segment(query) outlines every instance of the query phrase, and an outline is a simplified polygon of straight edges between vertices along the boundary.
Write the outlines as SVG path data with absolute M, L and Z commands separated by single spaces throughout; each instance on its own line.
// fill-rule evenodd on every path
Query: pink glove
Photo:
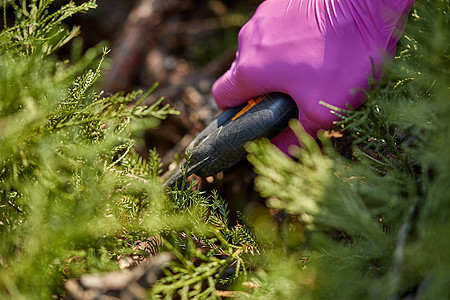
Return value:
M 346 102 L 356 109 L 365 99 L 360 89 L 368 89 L 368 75 L 379 75 L 386 58 L 394 56 L 397 42 L 406 24 L 408 14 L 415 0 L 266 0 L 260 5 L 252 18 L 241 30 L 238 37 L 238 49 L 235 60 L 228 71 L 214 83 L 212 92 L 220 109 L 239 105 L 256 96 L 271 92 L 281 92 L 291 95 L 299 107 L 298 120 L 309 134 L 316 138 L 317 130 L 330 128 L 337 118 L 325 107 L 318 102 L 322 101 L 341 108 L 346 108 Z M 287 129 L 271 141 L 286 153 L 290 144 L 298 145 L 298 140 L 291 129 Z M 376 69 L 372 70 L 372 61 Z

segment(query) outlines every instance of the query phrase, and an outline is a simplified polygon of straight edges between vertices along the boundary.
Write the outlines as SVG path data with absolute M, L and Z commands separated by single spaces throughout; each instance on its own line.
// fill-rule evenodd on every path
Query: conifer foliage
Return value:
M 133 150 L 139 132 L 153 128 L 168 116 L 178 112 L 158 101 L 151 105 L 142 105 L 153 89 L 105 96 L 98 89 L 102 63 L 109 50 L 95 47 L 84 58 L 72 62 L 60 61 L 52 54 L 78 34 L 78 27 L 70 29 L 62 22 L 71 15 L 95 8 L 95 0 L 76 5 L 72 0 L 54 12 L 48 11 L 53 0 L 2 1 L 3 23 L 0 41 L 0 299 L 24 299 L 65 297 L 64 282 L 88 274 L 117 271 L 119 258 L 136 253 L 135 242 L 147 240 L 149 247 L 139 255 L 150 257 L 169 251 L 173 258 L 162 270 L 163 276 L 147 289 L 148 298 L 214 299 L 226 296 L 261 299 L 400 299 L 412 297 L 427 299 L 449 299 L 448 283 L 450 264 L 449 237 L 450 130 L 448 22 L 449 3 L 443 0 L 418 1 L 414 7 L 394 63 L 386 70 L 383 80 L 366 91 L 369 100 L 358 110 L 329 108 L 341 117 L 335 128 L 352 137 L 352 153 L 342 153 L 332 140 L 323 137 L 320 144 L 307 136 L 295 122 L 291 126 L 298 134 L 303 148 L 291 150 L 296 160 L 287 157 L 264 139 L 248 145 L 249 157 L 258 175 L 254 186 L 280 218 L 262 214 L 250 219 L 240 213 L 237 224 L 230 222 L 226 201 L 214 192 L 209 196 L 188 183 L 164 191 L 160 180 L 161 164 L 155 150 L 150 150 L 146 161 Z M 15 12 L 13 25 L 6 12 Z
M 3 4 L 5 20 L 4 28 L 0 35 L 0 164 L 0 192 L 1 196 L 0 229 L 2 242 L 0 248 L 0 295 L 14 299 L 48 298 L 53 294 L 59 294 L 63 279 L 96 270 L 107 270 L 116 268 L 105 245 L 122 230 L 118 219 L 127 206 L 116 204 L 135 192 L 125 179 L 126 167 L 119 168 L 120 162 L 130 151 L 133 144 L 133 135 L 140 130 L 155 126 L 157 121 L 176 112 L 167 106 L 160 107 L 160 101 L 150 106 L 129 106 L 145 99 L 147 94 L 139 91 L 128 94 L 119 93 L 110 97 L 103 97 L 94 87 L 100 75 L 100 65 L 108 50 L 97 51 L 97 67 L 76 77 L 79 65 L 59 62 L 50 54 L 76 34 L 77 28 L 66 30 L 60 22 L 73 14 L 95 7 L 95 1 L 89 1 L 78 6 L 70 2 L 55 13 L 49 14 L 48 7 L 52 1 L 14 1 Z M 11 26 L 6 23 L 6 4 L 11 5 L 15 13 L 15 23 Z M 153 170 L 149 173 L 150 180 L 155 180 L 157 172 Z M 133 201 L 141 201 L 145 191 L 141 191 L 140 196 Z
M 418 1 L 414 6 L 405 34 L 400 43 L 395 63 L 386 71 L 384 80 L 366 92 L 368 99 L 363 108 L 343 110 L 329 108 L 342 119 L 335 127 L 354 137 L 351 159 L 339 157 L 333 143 L 324 138 L 322 150 L 293 123 L 302 143 L 302 149 L 293 149 L 298 163 L 284 157 L 264 140 L 249 146 L 250 158 L 259 176 L 255 185 L 264 197 L 268 197 L 270 206 L 287 211 L 297 216 L 304 226 L 297 233 L 295 248 L 291 247 L 292 241 L 288 239 L 285 258 L 273 260 L 282 264 L 285 271 L 278 267 L 262 272 L 256 277 L 264 288 L 260 294 L 263 299 L 268 291 L 283 298 L 356 299 L 447 299 L 450 295 L 448 288 L 449 268 L 448 233 L 450 212 L 448 204 L 450 199 L 449 181 L 450 113 L 449 90 L 449 60 L 448 1 Z M 290 260 L 294 265 L 287 265 Z M 273 284 L 280 281 L 284 284 Z
M 232 281 L 224 273 L 234 264 L 233 278 L 246 271 L 241 256 L 255 249 L 257 245 L 246 226 L 234 226 L 228 223 L 226 203 L 217 195 L 207 198 L 187 184 L 166 194 L 159 178 L 161 165 L 157 153 L 151 149 L 147 162 L 134 151 L 135 137 L 143 131 L 154 127 L 169 115 L 178 113 L 167 105 L 161 106 L 161 99 L 149 106 L 142 104 L 153 90 L 147 92 L 137 91 L 126 94 L 120 92 L 106 98 L 95 86 L 101 75 L 101 65 L 109 50 L 91 49 L 89 56 L 72 63 L 59 61 L 51 54 L 77 34 L 77 28 L 67 30 L 62 21 L 72 15 L 95 7 L 95 1 L 88 1 L 77 6 L 71 1 L 52 14 L 47 10 L 53 0 L 41 1 L 11 1 L 2 3 L 4 22 L 0 37 L 0 187 L 1 202 L 0 219 L 0 298 L 23 299 L 47 299 L 53 296 L 64 295 L 64 281 L 88 273 L 108 272 L 118 269 L 117 259 L 135 251 L 131 248 L 135 241 L 151 240 L 151 254 L 165 250 L 171 251 L 179 260 L 167 269 L 167 276 L 150 292 L 153 296 L 164 295 L 169 297 L 178 293 L 183 296 L 208 298 L 216 296 L 216 284 Z M 15 24 L 8 24 L 6 14 L 7 9 L 15 12 Z M 200 266 L 192 264 L 194 260 L 201 262 Z M 93 52 L 98 53 L 87 63 Z

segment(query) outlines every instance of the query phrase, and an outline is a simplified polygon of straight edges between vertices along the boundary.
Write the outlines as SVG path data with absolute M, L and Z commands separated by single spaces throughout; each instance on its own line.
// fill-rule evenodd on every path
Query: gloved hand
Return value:
M 216 81 L 212 89 L 213 95 L 220 109 L 239 105 L 256 96 L 271 92 L 281 92 L 291 95 L 299 107 L 298 120 L 309 134 L 315 137 L 318 130 L 330 128 L 337 118 L 325 107 L 318 102 L 322 101 L 341 108 L 346 108 L 346 102 L 356 109 L 365 99 L 361 89 L 368 89 L 368 75 L 378 77 L 386 60 L 394 55 L 398 40 L 405 27 L 408 14 L 415 0 L 266 0 L 259 6 L 254 15 L 242 28 L 238 37 L 238 49 L 235 60 L 228 71 Z M 287 129 L 271 141 L 287 154 L 289 145 L 298 145 L 298 140 L 291 129 Z

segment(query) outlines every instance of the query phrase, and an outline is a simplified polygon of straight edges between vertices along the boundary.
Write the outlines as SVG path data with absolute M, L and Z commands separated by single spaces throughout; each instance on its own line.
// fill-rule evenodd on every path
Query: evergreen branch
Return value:
M 421 201 L 420 197 L 417 196 L 415 201 L 412 204 L 405 218 L 405 220 L 399 230 L 396 237 L 395 248 L 393 252 L 393 261 L 392 265 L 387 274 L 389 280 L 391 291 L 392 291 L 390 299 L 395 300 L 400 299 L 400 295 L 401 291 L 400 283 L 403 276 L 402 271 L 404 264 L 404 253 L 407 241 L 410 235 L 414 230 L 418 213 L 419 205 Z
M 54 13 L 49 15 L 41 20 L 42 24 L 60 24 L 66 19 L 72 16 L 81 12 L 85 12 L 91 9 L 95 9 L 97 7 L 96 0 L 89 0 L 77 6 L 74 2 L 70 2 L 67 4 L 61 7 L 58 11 Z M 41 17 L 39 14 L 40 12 L 42 14 L 47 11 L 44 9 L 51 3 L 55 0 L 49 0 L 39 6 L 38 10 L 37 19 Z
M 6 0 L 3 0 L 2 11 L 3 13 L 3 27 L 4 29 L 8 28 L 7 20 L 6 11 Z
M 48 44 L 44 44 L 44 45 L 43 49 L 45 53 L 50 54 L 57 50 L 69 42 L 74 38 L 79 35 L 80 31 L 80 27 L 78 26 L 74 26 L 71 31 L 68 32 L 65 36 L 61 37 L 57 43 L 53 46 L 48 46 Z
M 202 265 L 196 268 L 192 275 L 179 276 L 181 270 L 177 270 L 176 274 L 173 278 L 167 277 L 163 279 L 164 284 L 158 284 L 152 287 L 151 293 L 153 295 L 162 294 L 160 293 L 169 294 L 180 289 L 182 294 L 187 294 L 189 287 L 197 283 L 200 283 L 206 281 L 212 281 L 212 285 L 209 287 L 215 292 L 215 286 L 214 282 L 221 273 L 221 271 L 225 270 L 232 260 L 231 257 L 225 260 L 216 260 Z M 196 290 L 196 294 L 203 294 L 206 292 L 200 293 L 200 289 Z M 172 283 L 168 284 L 164 283 L 170 280 Z M 195 296 L 191 294 L 190 297 Z
M 181 281 L 181 280 L 169 285 L 156 286 L 152 288 L 152 292 L 156 294 L 163 292 L 167 293 L 169 291 L 177 290 L 182 288 L 184 287 L 188 287 L 193 284 L 204 281 L 207 278 L 216 274 L 220 267 L 221 267 L 226 263 L 229 261 L 225 261 L 225 262 L 219 265 L 217 262 L 213 262 L 207 265 L 206 266 L 208 270 L 198 275 L 193 276 L 187 280 L 183 281 Z
M 67 31 L 59 26 L 62 22 L 75 14 L 87 11 L 96 7 L 95 0 L 90 0 L 79 5 L 71 1 L 52 14 L 48 14 L 48 6 L 55 0 L 39 1 L 39 3 L 33 2 L 28 5 L 25 0 L 20 8 L 12 2 L 11 3 L 15 10 L 16 14 L 15 26 L 7 27 L 0 33 L 0 45 L 6 48 L 11 49 L 19 47 L 26 55 L 30 55 L 36 52 L 36 50 L 40 50 L 45 54 L 49 54 L 65 44 L 78 34 L 80 28 L 74 27 L 70 32 L 62 34 Z M 47 43 L 57 36 L 63 34 L 59 41 L 51 45 Z
M 132 149 L 133 145 L 131 144 L 130 143 L 126 149 L 125 153 L 124 153 L 116 160 L 107 167 L 107 169 L 111 169 L 112 167 L 116 165 L 124 159 L 128 154 L 131 149 Z

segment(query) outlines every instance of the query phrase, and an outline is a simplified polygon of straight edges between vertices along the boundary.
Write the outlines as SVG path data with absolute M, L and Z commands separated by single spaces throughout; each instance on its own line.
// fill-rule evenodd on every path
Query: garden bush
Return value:
M 155 127 L 176 111 L 159 100 L 149 106 L 143 104 L 154 89 L 105 96 L 99 89 L 103 62 L 109 50 L 100 45 L 89 50 L 78 61 L 60 60 L 55 53 L 78 33 L 79 27 L 70 28 L 63 23 L 69 16 L 96 8 L 95 0 L 76 5 L 72 0 L 52 13 L 48 7 L 54 0 L 37 1 L 2 1 L 3 21 L 0 42 L 0 298 L 33 299 L 66 298 L 64 283 L 85 274 L 103 273 L 119 270 L 118 259 L 138 251 L 132 247 L 138 241 L 149 240 L 152 244 L 151 251 L 138 254 L 150 258 L 169 251 L 175 259 L 165 266 L 162 277 L 147 291 L 149 298 L 175 297 L 204 299 L 226 297 L 265 299 L 401 299 L 405 298 L 448 299 L 449 261 L 450 191 L 450 104 L 449 99 L 448 0 L 420 1 L 415 4 L 393 64 L 387 67 L 382 80 L 366 91 L 368 100 L 361 108 L 342 110 L 330 107 L 330 112 L 341 116 L 333 131 L 351 138 L 351 151 L 343 151 L 338 138 L 321 137 L 320 142 L 311 140 L 294 121 L 291 125 L 298 135 L 303 147 L 291 150 L 296 159 L 288 158 L 265 139 L 248 145 L 249 159 L 256 173 L 255 188 L 267 201 L 267 209 L 249 216 L 238 214 L 238 222 L 231 222 L 226 202 L 216 192 L 208 195 L 189 183 L 166 190 L 162 186 L 160 161 L 155 150 L 150 149 L 146 161 L 133 149 L 143 130 L 159 130 Z

